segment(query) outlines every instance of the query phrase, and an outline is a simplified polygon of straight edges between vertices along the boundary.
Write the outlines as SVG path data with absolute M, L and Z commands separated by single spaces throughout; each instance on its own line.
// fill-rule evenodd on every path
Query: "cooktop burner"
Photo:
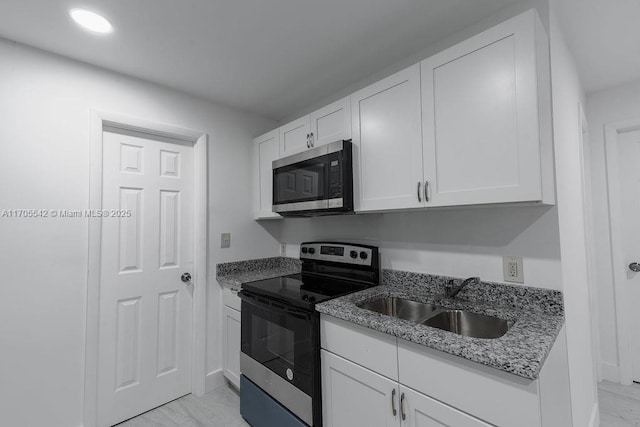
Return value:
M 327 242 L 306 242 L 301 244 L 300 253 L 300 258 L 302 262 L 301 273 L 242 284 L 243 290 L 255 295 L 306 309 L 313 310 L 314 305 L 333 298 L 368 288 L 379 284 L 379 256 L 377 247 L 354 244 Z
M 262 280 L 243 284 L 243 288 L 255 294 L 283 301 L 301 307 L 306 307 L 311 308 L 315 304 L 343 295 L 365 289 L 367 285 L 352 282 L 347 280 L 314 276 L 302 273 Z

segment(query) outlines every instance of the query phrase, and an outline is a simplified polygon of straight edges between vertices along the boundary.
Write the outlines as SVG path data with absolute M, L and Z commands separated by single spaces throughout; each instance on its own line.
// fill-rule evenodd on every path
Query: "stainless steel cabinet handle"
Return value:
M 405 394 L 403 393 L 401 394 L 400 403 L 401 419 L 404 420 L 406 419 L 406 416 L 404 408 L 404 404 Z
M 311 147 L 314 147 L 314 135 L 312 131 L 309 135 L 310 135 L 310 143 Z
M 418 182 L 417 187 L 417 195 L 419 202 L 422 202 L 421 195 L 421 182 Z
M 634 272 L 640 272 L 640 263 L 634 262 L 633 262 L 628 265 L 629 269 Z
M 391 399 L 392 409 L 393 415 L 396 416 L 397 414 L 397 410 L 395 406 L 395 400 L 396 390 L 395 387 L 392 391 Z
M 310 148 L 310 136 L 309 132 L 306 136 L 306 142 L 307 148 Z
M 425 202 L 429 202 L 428 191 L 428 189 L 429 181 L 425 181 L 424 188 L 424 194 Z

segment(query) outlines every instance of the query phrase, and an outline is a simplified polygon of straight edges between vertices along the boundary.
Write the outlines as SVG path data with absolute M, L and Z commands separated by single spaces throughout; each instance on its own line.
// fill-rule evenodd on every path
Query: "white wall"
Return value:
M 305 115 L 342 98 L 403 69 L 421 61 L 464 40 L 534 7 L 538 12 L 544 27 L 548 32 L 549 26 L 549 0 L 521 0 L 470 26 L 461 31 L 457 31 L 447 35 L 437 42 L 426 46 L 424 49 L 390 66 L 380 70 L 373 70 L 367 78 L 351 83 L 338 92 L 329 94 L 321 100 L 311 101 L 307 108 L 283 118 L 279 121 L 283 124 Z
M 557 189 L 563 288 L 565 299 L 566 324 L 573 425 L 577 427 L 597 425 L 597 408 L 596 378 L 590 332 L 590 303 L 587 271 L 588 267 L 586 248 L 582 160 L 579 106 L 584 100 L 584 95 L 575 63 L 560 29 L 563 17 L 557 12 L 555 2 L 551 2 L 551 56 L 554 120 L 554 133 Z
M 604 128 L 605 124 L 634 117 L 640 117 L 640 81 L 614 88 L 589 94 L 587 98 L 586 113 L 589 124 L 589 136 L 591 163 L 592 196 L 594 201 L 606 201 L 601 203 L 593 203 L 593 215 L 595 246 L 597 293 L 597 300 L 599 311 L 600 349 L 602 374 L 604 379 L 619 382 L 619 362 L 615 305 L 609 222 L 608 197 L 605 151 Z
M 208 369 L 215 370 L 221 366 L 217 326 L 219 321 L 219 287 L 214 279 L 216 262 L 277 255 L 278 247 L 270 226 L 260 226 L 251 219 L 251 196 L 241 197 L 237 191 L 250 191 L 250 139 L 273 125 L 272 122 L 232 110 L 167 89 L 51 55 L 0 39 L 0 209 L 41 208 L 88 209 L 89 171 L 89 111 L 94 108 L 205 131 L 210 135 L 210 303 L 209 320 L 210 328 L 208 351 Z M 82 421 L 88 231 L 87 219 L 14 219 L 0 218 L 0 271 L 2 287 L 0 302 L 0 411 L 3 426 L 77 427 Z M 219 250 L 219 234 L 222 230 L 232 232 L 232 249 Z
M 290 219 L 285 219 L 282 226 L 281 241 L 287 243 L 287 255 L 296 256 L 301 241 L 324 239 L 369 242 L 380 247 L 383 268 L 388 268 L 461 277 L 476 276 L 489 281 L 503 281 L 502 255 L 523 256 L 525 285 L 557 289 L 561 289 L 561 276 L 557 218 L 557 209 L 553 207 L 493 207 L 489 208 L 468 208 L 380 214 L 365 214 L 349 216 Z

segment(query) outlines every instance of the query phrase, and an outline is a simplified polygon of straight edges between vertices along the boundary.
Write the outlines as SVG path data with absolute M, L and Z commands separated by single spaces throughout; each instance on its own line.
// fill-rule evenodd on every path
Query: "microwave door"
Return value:
M 326 156 L 274 169 L 274 205 L 306 204 L 308 209 L 313 209 L 313 206 L 319 204 L 314 202 L 319 202 L 321 208 L 325 206 L 327 197 L 328 167 Z

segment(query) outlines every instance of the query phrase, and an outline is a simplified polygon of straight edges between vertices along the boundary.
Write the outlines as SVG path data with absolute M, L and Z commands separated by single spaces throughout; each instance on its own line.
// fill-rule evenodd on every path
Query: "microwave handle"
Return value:
M 252 305 L 266 309 L 270 311 L 295 317 L 301 319 L 307 320 L 311 317 L 309 312 L 292 307 L 287 307 L 262 298 L 257 297 L 252 294 L 248 293 L 244 290 L 241 290 L 238 294 L 242 301 Z

